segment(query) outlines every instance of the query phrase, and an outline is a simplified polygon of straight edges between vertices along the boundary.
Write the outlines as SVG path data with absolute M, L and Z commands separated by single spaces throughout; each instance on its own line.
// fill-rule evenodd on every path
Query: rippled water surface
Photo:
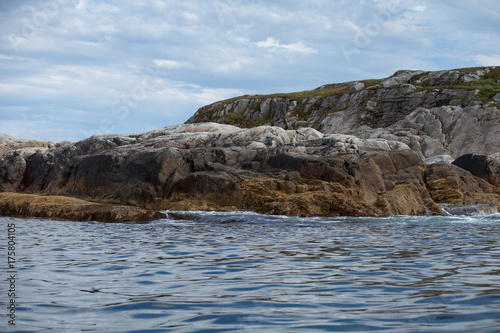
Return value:
M 420 217 L 308 219 L 264 216 L 252 213 L 194 213 L 191 219 L 183 220 L 164 219 L 147 224 L 120 224 L 88 223 L 0 217 L 5 232 L 7 222 L 16 224 L 18 308 L 16 326 L 8 326 L 4 315 L 0 327 L 0 331 L 37 332 L 51 331 L 58 332 L 218 332 L 231 331 L 254 332 L 365 331 L 412 332 L 500 332 L 500 216 L 464 217 Z M 5 314 L 6 287 L 5 280 L 1 286 L 2 314 Z

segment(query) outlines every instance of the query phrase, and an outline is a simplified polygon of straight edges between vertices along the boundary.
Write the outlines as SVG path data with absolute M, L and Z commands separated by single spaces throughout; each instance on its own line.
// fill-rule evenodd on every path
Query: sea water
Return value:
M 15 332 L 309 332 L 500 332 L 500 216 L 393 217 L 387 218 L 304 218 L 268 216 L 245 212 L 233 213 L 192 212 L 181 220 L 168 218 L 144 224 L 81 222 L 0 217 L 4 235 L 1 241 L 2 267 L 8 266 L 8 260 L 16 260 L 10 268 L 15 271 L 15 325 L 9 325 L 9 273 L 2 269 L 0 331 Z M 8 259 L 8 226 L 14 226 L 15 255 Z

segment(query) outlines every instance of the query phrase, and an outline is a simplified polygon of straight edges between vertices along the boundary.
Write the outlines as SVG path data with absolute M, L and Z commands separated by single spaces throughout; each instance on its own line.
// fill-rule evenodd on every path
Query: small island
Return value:
M 212 104 L 199 109 L 185 124 L 169 126 L 153 131 L 123 135 L 97 135 L 81 141 L 59 143 L 17 139 L 7 135 L 0 135 L 0 192 L 0 215 L 51 217 L 74 220 L 131 221 L 149 220 L 165 216 L 159 210 L 215 210 L 226 211 L 249 210 L 261 213 L 297 216 L 354 216 L 443 215 L 443 205 L 460 207 L 477 204 L 500 210 L 500 68 L 485 67 L 434 72 L 400 71 L 388 78 L 326 85 L 310 91 L 286 94 L 244 96 Z

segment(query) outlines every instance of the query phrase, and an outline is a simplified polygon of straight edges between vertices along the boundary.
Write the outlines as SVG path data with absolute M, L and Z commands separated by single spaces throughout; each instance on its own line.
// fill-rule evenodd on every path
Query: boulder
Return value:
M 449 155 L 434 155 L 436 156 L 429 157 L 424 160 L 425 164 L 428 165 L 437 163 L 442 162 L 450 164 L 454 161 L 452 157 Z
M 455 165 L 446 163 L 437 163 L 429 166 L 425 172 L 425 182 L 432 198 L 437 203 L 445 203 L 463 206 L 482 204 L 492 204 L 496 206 L 500 209 L 500 188 L 487 182 L 483 179 L 475 176 L 469 172 Z
M 365 84 L 362 82 L 354 82 L 349 85 L 349 89 L 354 92 L 363 90 L 365 88 Z
M 500 154 L 492 155 L 489 156 L 476 154 L 466 154 L 459 157 L 451 163 L 470 172 L 474 175 L 481 178 L 494 185 L 500 186 Z

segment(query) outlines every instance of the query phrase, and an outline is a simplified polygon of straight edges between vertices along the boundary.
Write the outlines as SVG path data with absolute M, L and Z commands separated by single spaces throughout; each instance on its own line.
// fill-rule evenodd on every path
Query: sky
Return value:
M 122 134 L 146 131 L 184 122 L 202 106 L 227 98 L 249 94 L 264 94 L 310 90 L 325 84 L 386 77 L 401 69 L 434 70 L 500 65 L 500 0 L 229 0 L 120 0 L 0 0 L 0 131 L 20 138 L 59 141 L 67 140 L 76 141 L 97 134 Z

